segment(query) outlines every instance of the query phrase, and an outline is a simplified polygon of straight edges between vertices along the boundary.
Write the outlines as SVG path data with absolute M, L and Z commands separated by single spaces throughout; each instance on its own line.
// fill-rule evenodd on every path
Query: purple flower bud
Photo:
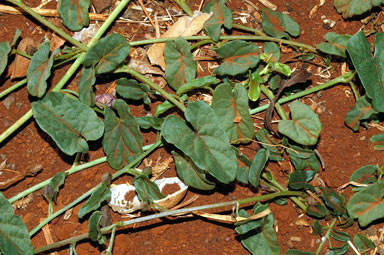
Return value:
M 95 101 L 96 106 L 102 109 L 106 106 L 109 108 L 112 108 L 112 106 L 114 99 L 112 95 L 108 94 L 98 94 L 100 95 L 96 95 L 96 103 Z

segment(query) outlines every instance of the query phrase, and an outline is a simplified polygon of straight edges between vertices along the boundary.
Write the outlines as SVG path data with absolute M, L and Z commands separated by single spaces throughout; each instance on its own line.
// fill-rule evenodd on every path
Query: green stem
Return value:
M 281 191 L 283 192 L 278 192 L 259 196 L 226 202 L 212 204 L 200 206 L 186 208 L 174 210 L 170 210 L 155 214 L 125 221 L 115 223 L 107 227 L 101 229 L 102 234 L 106 234 L 114 228 L 119 227 L 117 228 L 124 227 L 130 225 L 155 219 L 174 215 L 179 214 L 190 213 L 195 211 L 204 210 L 215 208 L 226 207 L 236 205 L 236 204 L 241 205 L 252 203 L 259 201 L 263 201 L 273 199 L 278 197 L 305 196 L 307 195 L 303 192 L 291 191 Z M 34 250 L 34 254 L 40 253 L 70 244 L 84 239 L 89 238 L 89 232 L 84 234 L 60 241 L 56 243 L 39 248 Z
M 275 108 L 280 116 L 282 120 L 286 120 L 288 119 L 287 115 L 279 103 L 275 103 Z M 263 93 L 272 101 L 274 98 L 273 92 L 264 85 L 261 85 L 260 88 Z
M 192 16 L 193 16 L 193 12 L 190 8 L 186 3 L 185 0 L 174 0 L 187 15 Z
M 59 28 L 54 25 L 38 14 L 28 6 L 23 3 L 22 1 L 16 0 L 6 0 L 9 2 L 19 7 L 29 14 L 41 23 L 52 30 L 72 44 L 76 46 L 85 51 L 87 51 L 88 47 L 84 45 L 80 42 L 74 39 L 69 35 Z
M 256 35 L 261 36 L 266 36 L 263 32 L 257 29 L 252 28 L 237 24 L 233 24 L 232 26 L 237 29 L 253 33 Z
M 112 230 L 112 231 L 109 244 L 107 249 L 106 252 L 107 255 L 112 255 L 114 240 L 115 238 L 116 228 L 115 226 Z
M 24 79 L 22 80 L 1 92 L 0 95 L 0 99 L 5 96 L 22 86 L 27 83 L 27 79 Z
M 359 98 L 359 94 L 356 88 L 356 87 L 352 81 L 349 82 L 349 83 L 354 95 L 356 102 Z
M 37 226 L 29 232 L 30 237 L 31 237 L 49 222 L 69 209 L 73 207 L 79 203 L 92 194 L 95 190 L 99 188 L 101 184 L 96 185 L 96 186 L 85 193 L 78 198 L 49 216 Z M 119 176 L 125 173 L 129 172 L 130 168 L 131 168 L 135 165 L 140 162 L 155 149 L 161 145 L 161 141 L 158 141 L 154 144 L 147 150 L 141 154 L 125 167 L 117 172 L 112 176 L 112 180 L 116 179 Z
M 115 73 L 122 73 L 122 72 L 130 74 L 136 78 L 137 79 L 145 83 L 151 87 L 153 89 L 157 91 L 165 98 L 176 106 L 182 111 L 185 112 L 186 110 L 185 106 L 173 96 L 167 92 L 145 76 L 130 68 L 126 66 L 123 66 L 123 67 L 115 71 Z
M 19 50 L 15 49 L 13 49 L 11 53 L 12 54 L 17 54 L 29 59 L 30 59 L 32 58 L 33 57 L 28 54 Z
M 285 97 L 278 100 L 277 103 L 282 104 L 283 104 L 301 97 L 314 93 L 332 86 L 339 83 L 347 83 L 351 81 L 354 77 L 356 73 L 354 72 L 349 72 L 345 74 L 325 83 L 311 88 L 294 94 L 290 96 Z M 263 111 L 269 108 L 269 104 L 266 104 L 251 110 L 250 111 L 251 114 L 255 114 Z
M 334 227 L 336 223 L 336 218 L 334 218 L 325 236 L 323 238 L 322 236 L 322 241 L 319 246 L 315 255 L 319 255 L 327 239 L 328 241 L 329 237 L 329 236 Z
M 216 43 L 213 40 L 209 39 L 205 40 L 202 40 L 192 45 L 191 46 L 191 51 L 192 51 L 196 48 L 206 44 L 211 44 Z

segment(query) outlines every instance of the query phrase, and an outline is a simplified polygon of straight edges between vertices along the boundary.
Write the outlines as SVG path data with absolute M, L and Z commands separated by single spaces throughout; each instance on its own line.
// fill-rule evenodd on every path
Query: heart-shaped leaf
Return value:
M 336 33 L 332 32 L 329 32 L 323 36 L 329 42 L 323 42 L 315 46 L 321 51 L 328 54 L 333 55 L 342 56 L 340 57 L 346 58 L 346 49 L 348 41 L 351 37 L 351 35 L 340 35 Z
M 109 188 L 106 183 L 103 182 L 93 191 L 91 196 L 87 201 L 80 209 L 78 215 L 79 218 L 82 218 L 87 214 L 99 208 L 102 202 L 107 201 L 109 201 L 111 197 L 111 192 Z
M 91 140 L 91 141 L 99 139 L 103 135 L 104 127 L 103 123 L 92 109 L 76 100 L 59 92 L 49 92 L 41 101 L 33 102 L 32 104 L 33 114 L 36 121 L 41 129 L 48 133 L 56 143 L 61 150 L 68 155 L 72 155 L 77 152 L 88 152 L 88 145 L 86 141 Z
M 308 149 L 304 149 L 298 146 L 290 145 L 291 149 L 287 150 L 289 154 L 290 159 L 294 166 L 296 170 L 297 171 L 301 171 L 307 169 L 311 169 L 316 173 L 320 171 L 321 169 L 321 165 L 314 151 Z
M 218 119 L 225 131 L 230 142 L 236 144 L 249 142 L 253 139 L 254 133 L 254 125 L 249 111 L 247 91 L 243 85 L 238 82 L 233 89 L 230 84 L 220 84 L 215 90 L 212 101 L 212 107 L 216 114 Z
M 384 112 L 384 42 L 384 33 L 377 33 L 375 39 L 375 55 L 372 57 L 370 45 L 362 31 L 361 31 L 352 36 L 347 45 L 347 50 L 354 66 L 365 89 L 368 97 L 372 99 L 372 104 L 375 109 L 380 112 Z
M 177 172 L 178 176 L 182 179 L 185 184 L 194 188 L 202 190 L 211 190 L 215 188 L 215 183 L 208 180 L 207 179 L 204 171 L 197 167 L 188 157 L 177 152 L 173 151 L 172 154 L 174 157 Z
M 0 251 L 5 255 L 33 255 L 33 247 L 30 240 L 27 227 L 21 217 L 14 214 L 14 210 L 12 206 L 0 191 Z
M 250 167 L 249 173 L 249 177 L 248 179 L 249 183 L 255 187 L 258 187 L 260 179 L 261 172 L 262 172 L 268 160 L 269 156 L 269 151 L 266 149 L 260 149 L 256 154 L 254 158 Z
M 356 193 L 352 196 L 348 202 L 347 207 L 348 212 L 350 216 L 354 218 L 358 218 L 359 223 L 362 227 L 366 226 L 376 219 L 380 219 L 384 217 L 384 199 L 383 201 L 384 193 L 384 181 L 379 181 Z
M 116 92 L 122 97 L 126 99 L 139 100 L 143 99 L 144 103 L 150 103 L 151 101 L 148 95 L 150 91 L 150 87 L 148 85 L 144 84 L 139 84 L 136 80 L 130 79 L 122 78 L 116 81 Z
M 262 10 L 262 26 L 265 32 L 269 35 L 273 37 L 280 38 L 289 38 L 289 34 L 295 37 L 300 35 L 300 28 L 298 24 L 289 16 L 283 13 L 276 11 L 270 9 L 264 8 Z
M 114 101 L 113 106 L 117 111 L 120 117 L 119 119 L 112 109 L 105 108 L 105 118 L 104 122 L 105 128 L 105 132 L 103 140 L 103 147 L 106 154 L 108 163 L 115 169 L 121 169 L 142 152 L 142 137 L 137 123 L 135 117 L 130 114 L 128 105 L 123 100 L 119 99 Z
M 289 187 L 295 190 L 305 189 L 314 190 L 313 186 L 310 184 L 309 183 L 313 178 L 316 172 L 312 171 L 294 171 L 289 177 L 289 181 L 288 183 Z
M 229 143 L 225 131 L 221 126 L 212 108 L 206 103 L 202 101 L 189 102 L 185 115 L 186 120 L 190 123 L 194 130 L 189 127 L 186 122 L 173 115 L 167 117 L 163 125 L 161 133 L 167 142 L 173 144 L 185 154 L 201 169 L 207 171 L 219 181 L 227 184 L 231 182 L 235 179 L 237 166 L 236 156 Z
M 349 18 L 356 15 L 360 15 L 370 10 L 375 6 L 379 6 L 380 4 L 384 2 L 384 0 L 372 0 L 368 1 L 354 0 L 334 0 L 334 5 L 337 10 L 337 12 L 342 13 L 343 18 Z
M 84 26 L 88 26 L 89 22 L 89 15 L 88 10 L 90 6 L 90 0 L 58 0 L 58 13 L 62 19 L 63 23 L 68 29 L 73 31 L 77 31 L 81 30 Z
M 213 13 L 210 19 L 207 20 L 204 25 L 204 28 L 209 36 L 215 41 L 219 41 L 222 26 L 228 29 L 231 29 L 233 24 L 233 16 L 231 11 L 226 5 L 227 0 L 210 0 L 206 5 L 203 10 L 204 12 L 209 13 Z
M 192 90 L 200 88 L 206 88 L 212 85 L 215 85 L 219 83 L 219 80 L 216 78 L 212 76 L 205 76 L 203 77 L 191 80 L 183 85 L 178 89 L 177 90 L 177 94 L 179 94 L 180 95 Z
M 345 207 L 346 197 L 342 194 L 340 194 L 326 187 L 321 187 L 322 193 L 322 197 L 325 203 L 328 208 L 332 209 L 333 213 L 339 216 L 341 215 L 345 215 L 346 210 Z
M 288 137 L 294 141 L 303 145 L 312 145 L 316 144 L 321 131 L 321 123 L 317 115 L 310 107 L 303 103 L 299 101 L 295 101 L 290 104 L 290 107 L 292 120 L 281 120 L 278 125 L 279 132 Z
M 40 47 L 38 51 L 33 55 L 32 59 L 27 71 L 27 82 L 28 80 L 27 86 L 29 94 L 33 96 L 41 97 L 45 94 L 47 87 L 47 80 L 51 74 L 51 70 L 53 63 L 53 56 L 57 54 L 59 50 L 58 48 L 49 58 L 50 42 L 44 42 Z
M 0 42 L 0 75 L 2 74 L 6 67 L 8 62 L 8 54 L 10 53 L 11 49 L 11 47 L 9 43 L 7 42 Z
M 80 102 L 84 103 L 86 105 L 91 106 L 95 105 L 95 94 L 93 90 L 93 85 L 95 84 L 96 80 L 95 71 L 93 67 L 85 68 L 85 66 L 82 70 L 82 75 L 79 84 L 79 96 Z
M 100 40 L 92 47 L 88 51 L 85 57 L 83 64 L 87 67 L 94 66 L 97 74 L 105 73 L 113 71 L 117 67 L 128 57 L 130 50 L 130 46 L 126 43 L 126 39 L 121 35 L 113 33 L 108 35 Z
M 161 192 L 158 186 L 147 177 L 149 176 L 141 175 L 133 179 L 133 183 L 134 185 L 139 198 L 142 202 L 150 202 L 164 198 L 164 196 Z
M 196 76 L 197 69 L 197 65 L 193 58 L 193 54 L 191 53 L 191 49 L 189 44 L 184 38 L 178 38 L 174 41 L 168 41 L 165 46 L 164 50 L 164 54 L 165 60 L 167 65 L 165 74 L 168 82 L 171 87 L 176 90 L 180 88 L 184 84 L 189 81 L 193 80 Z
M 99 244 L 103 244 L 106 242 L 106 238 L 103 235 L 100 230 L 100 223 L 102 219 L 103 216 L 101 212 L 99 211 L 94 211 L 90 217 L 88 227 L 89 233 L 89 237 L 92 241 L 96 242 L 96 240 Z
M 377 112 L 373 107 L 371 103 L 371 100 L 365 95 L 364 95 L 357 100 L 354 107 L 346 114 L 345 120 L 345 124 L 355 131 L 358 131 L 361 119 L 362 120 L 369 119 L 372 115 L 377 113 Z
M 224 59 L 223 60 L 219 67 L 214 70 L 214 73 L 222 76 L 227 75 L 234 76 L 246 72 L 250 68 L 255 67 L 259 62 L 259 50 L 256 44 L 239 40 L 235 40 L 223 44 L 219 49 L 215 50 L 220 58 Z

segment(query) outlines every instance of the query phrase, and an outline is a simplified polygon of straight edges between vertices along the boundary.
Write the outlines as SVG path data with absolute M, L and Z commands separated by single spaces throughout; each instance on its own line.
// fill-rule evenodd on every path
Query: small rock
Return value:
M 22 103 L 21 102 L 17 102 L 16 105 L 17 108 L 20 109 L 22 105 Z
M 11 104 L 15 101 L 15 99 L 13 95 L 9 95 L 6 99 L 3 100 L 3 104 L 7 110 L 9 109 Z
M 0 154 L 0 157 L 3 162 L 7 157 L 5 153 L 1 153 L 3 154 Z

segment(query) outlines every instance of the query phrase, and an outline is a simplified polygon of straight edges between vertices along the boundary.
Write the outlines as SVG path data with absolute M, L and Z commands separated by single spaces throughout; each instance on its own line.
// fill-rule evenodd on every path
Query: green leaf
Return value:
M 273 78 L 271 78 L 269 83 L 270 89 L 275 90 L 279 88 L 281 83 L 282 78 L 280 78 L 282 77 L 278 74 L 275 75 L 271 77 Z
M 227 184 L 231 182 L 235 179 L 237 166 L 236 156 L 229 143 L 225 131 L 221 126 L 212 108 L 206 103 L 202 101 L 189 102 L 185 115 L 186 120 L 190 123 L 194 130 L 193 130 L 181 119 L 173 115 L 167 117 L 163 125 L 161 133 L 167 142 L 173 144 L 185 154 L 201 169 L 207 171 L 219 181 Z
M 379 6 L 382 2 L 383 4 L 384 0 L 372 0 L 368 1 L 354 0 L 334 0 L 334 5 L 337 10 L 337 12 L 342 13 L 343 18 L 349 18 L 356 15 L 360 15 L 370 10 L 375 6 Z
M 340 35 L 336 33 L 332 32 L 329 32 L 323 36 L 329 42 L 323 42 L 315 46 L 321 51 L 328 54 L 333 55 L 339 56 L 345 58 L 346 58 L 346 49 L 348 41 L 351 37 L 351 35 Z
M 375 150 L 384 150 L 384 134 L 377 134 L 379 135 L 375 135 L 370 138 L 370 142 L 376 143 L 377 142 L 381 143 L 376 145 L 374 147 Z
M 58 92 L 49 92 L 41 101 L 33 102 L 32 107 L 34 117 L 40 128 L 50 135 L 62 151 L 68 155 L 72 155 L 77 152 L 87 153 L 89 149 L 86 141 L 90 140 L 93 141 L 99 139 L 103 134 L 104 130 L 104 126 L 102 122 L 91 108 L 70 97 Z
M 173 89 L 177 90 L 184 84 L 192 80 L 196 77 L 197 69 L 197 64 L 194 60 L 189 43 L 183 38 L 178 38 L 174 41 L 167 41 L 164 50 L 164 54 L 165 60 L 167 65 L 165 75 L 167 80 L 169 84 Z
M 207 179 L 204 171 L 199 168 L 194 164 L 190 158 L 177 152 L 173 151 L 172 154 L 174 157 L 177 172 L 178 176 L 182 179 L 185 184 L 194 188 L 202 190 L 211 190 L 215 188 L 215 183 L 208 180 Z
M 10 46 L 9 42 L 0 42 L 0 75 L 2 74 L 6 67 L 8 62 L 8 54 L 9 54 L 11 50 L 11 46 Z
M 149 97 L 148 94 L 150 92 L 150 88 L 148 85 L 140 83 L 140 85 L 136 80 L 130 79 L 122 78 L 116 81 L 116 90 L 117 94 L 126 99 L 136 100 L 140 100 L 143 99 L 146 104 L 151 102 Z
M 350 178 L 350 181 L 359 182 L 357 183 L 365 184 L 369 184 L 377 182 L 377 177 L 375 176 L 378 172 L 378 166 L 376 165 L 368 165 L 361 167 L 353 172 L 353 173 Z M 363 188 L 359 187 L 359 191 L 360 190 Z
M 58 13 L 62 19 L 63 23 L 68 29 L 73 31 L 77 31 L 81 30 L 85 26 L 89 26 L 89 15 L 88 10 L 90 6 L 90 0 L 58 0 Z
M 45 42 L 41 44 L 41 45 L 38 51 L 36 51 L 31 60 L 31 62 L 28 67 L 27 74 L 27 81 L 28 81 L 27 85 L 28 91 L 32 96 L 41 97 L 45 94 L 47 87 L 47 80 L 51 74 L 51 70 L 53 63 L 53 56 L 59 51 L 55 51 L 49 58 L 49 54 L 50 42 Z
M 249 183 L 255 187 L 258 187 L 260 179 L 261 172 L 262 172 L 268 160 L 269 156 L 269 151 L 266 149 L 260 149 L 256 154 L 254 158 L 250 167 L 249 174 L 249 180 L 248 178 Z
M 321 225 L 319 220 L 315 220 L 313 223 L 313 232 L 316 236 L 317 235 L 323 236 L 323 230 L 324 230 L 322 225 Z
M 375 39 L 375 55 L 372 57 L 370 45 L 367 40 L 363 32 L 360 31 L 353 36 L 348 42 L 347 46 L 347 50 L 351 58 L 352 62 L 367 93 L 368 97 L 372 99 L 372 104 L 375 109 L 380 112 L 384 112 L 384 33 L 377 33 Z
M 316 173 L 317 172 L 311 171 L 295 171 L 289 176 L 289 180 L 288 184 L 290 188 L 295 189 L 293 190 L 308 189 L 314 191 L 314 189 L 312 185 L 308 183 L 313 179 L 313 178 Z
M 82 70 L 82 75 L 79 84 L 79 98 L 80 102 L 81 102 L 88 106 L 92 106 L 95 105 L 95 94 L 93 90 L 93 85 L 94 85 L 96 81 L 95 70 L 93 67 L 85 68 L 85 66 Z
M 241 183 L 246 184 L 248 184 L 249 172 L 249 167 L 246 166 L 240 167 L 240 164 L 238 164 L 236 176 L 236 180 Z
M 247 233 L 260 227 L 263 223 L 263 219 L 255 219 L 257 220 L 253 220 L 237 223 L 236 222 L 237 227 L 235 229 L 240 235 L 247 234 Z M 256 203 L 253 209 L 253 213 L 256 214 L 268 209 L 268 206 L 260 203 Z M 242 210 L 239 210 L 239 216 L 245 218 L 251 217 L 250 216 L 244 209 L 240 209 Z
M 247 91 L 243 85 L 239 83 L 232 89 L 231 85 L 225 83 L 220 85 L 215 89 L 211 105 L 217 116 L 218 120 L 225 131 L 230 142 L 236 144 L 249 142 L 253 139 L 254 133 L 254 127 L 252 119 L 249 111 Z
M 349 245 L 350 244 L 346 243 L 341 247 L 336 247 L 328 248 L 331 250 L 326 254 L 329 255 L 343 255 L 347 253 L 349 249 Z
M 306 211 L 307 215 L 312 216 L 310 217 L 320 218 L 320 219 L 325 217 L 327 215 L 328 211 L 328 210 L 324 205 L 317 203 L 316 204 L 310 205 L 307 206 L 307 210 Z
M 103 181 L 92 193 L 91 197 L 88 200 L 80 209 L 78 215 L 79 218 L 82 218 L 87 214 L 99 208 L 102 202 L 107 201 L 109 201 L 111 197 L 111 193 L 109 187 Z
M 91 240 L 96 242 L 96 240 L 99 244 L 103 244 L 106 242 L 106 238 L 103 235 L 100 230 L 100 222 L 103 216 L 101 212 L 99 211 L 94 211 L 90 217 L 88 225 L 89 235 L 89 237 Z
M 164 121 L 164 118 L 158 118 L 154 116 L 142 116 L 135 119 L 140 127 L 141 128 L 146 129 L 153 128 L 157 130 L 161 130 L 162 125 Z
M 368 238 L 365 236 L 361 234 L 358 233 L 354 236 L 353 241 L 353 242 L 355 245 L 360 251 L 361 252 L 365 250 L 365 251 L 370 250 L 375 248 L 375 246 L 373 242 Z M 361 254 L 364 255 L 368 255 L 369 253 L 370 252 L 365 252 Z
M 147 177 L 149 176 L 141 175 L 133 179 L 133 183 L 136 189 L 139 199 L 143 202 L 150 202 L 164 198 L 164 196 L 161 192 L 158 186 Z
M 263 53 L 266 54 L 270 55 L 271 57 L 267 63 L 272 62 L 279 62 L 281 54 L 280 51 L 280 49 L 276 43 L 272 42 L 265 42 L 263 46 Z
M 59 172 L 52 178 L 48 184 L 52 189 L 53 193 L 53 196 L 50 198 L 45 197 L 48 201 L 52 201 L 56 203 L 56 200 L 59 189 L 64 183 L 67 175 L 65 172 Z
M 320 171 L 321 169 L 321 165 L 314 151 L 308 149 L 304 149 L 297 146 L 291 145 L 289 150 L 287 150 L 291 161 L 295 167 L 296 171 L 301 171 L 309 168 L 313 170 L 315 173 Z
M 350 216 L 354 218 L 358 218 L 360 226 L 365 227 L 376 219 L 380 219 L 384 217 L 384 199 L 383 201 L 384 193 L 384 181 L 379 181 L 356 193 L 352 196 L 348 202 L 347 207 L 348 212 Z
M 12 205 L 8 201 L 0 191 L 0 250 L 2 254 L 7 255 L 33 255 L 33 247 L 30 240 L 27 227 L 20 216 L 15 215 Z
M 21 30 L 17 28 L 15 32 L 13 40 L 11 44 L 11 46 L 12 48 L 16 46 L 16 44 L 20 37 L 22 33 L 22 31 Z M 1 75 L 1 70 L 0 73 Z M 1 45 L 1 42 L 0 44 Z M 1 46 L 0 47 L 1 49 Z
M 113 33 L 108 35 L 100 40 L 92 47 L 88 51 L 86 55 L 84 60 L 83 65 L 87 67 L 94 66 L 95 68 L 96 74 L 107 73 L 112 71 L 116 68 L 128 57 L 130 50 L 130 46 L 126 43 L 126 39 L 121 35 Z
M 203 77 L 191 80 L 186 83 L 179 88 L 178 88 L 176 93 L 179 95 L 184 94 L 192 90 L 202 88 L 206 88 L 212 85 L 215 85 L 219 83 L 219 80 L 216 78 L 212 76 L 205 76 Z
M 256 44 L 239 40 L 235 40 L 223 44 L 219 49 L 215 50 L 219 57 L 223 59 L 223 63 L 218 67 L 213 72 L 221 76 L 228 75 L 234 76 L 246 72 L 250 68 L 254 67 L 258 64 L 260 59 L 259 54 L 258 46 Z
M 337 240 L 342 242 L 346 242 L 350 240 L 350 235 L 348 233 L 340 231 L 338 231 L 335 229 L 334 228 L 330 235 L 333 238 Z
M 168 110 L 174 108 L 175 106 L 174 104 L 167 100 L 157 106 L 155 112 L 155 116 L 157 117 L 164 113 Z M 188 99 L 188 95 L 185 94 L 181 96 L 181 100 L 184 102 Z
M 255 102 L 256 101 L 260 98 L 261 90 L 260 85 L 262 82 L 262 78 L 260 74 L 262 68 L 263 67 L 259 66 L 256 71 L 252 73 L 249 75 L 248 90 L 248 98 L 253 101 Z
M 326 187 L 321 187 L 322 193 L 322 197 L 327 207 L 332 209 L 333 213 L 334 213 L 339 216 L 345 214 L 345 205 L 346 199 L 344 195 L 343 194 L 339 194 L 332 190 Z
M 119 99 L 114 101 L 113 106 L 117 111 L 120 118 L 117 117 L 113 110 L 105 108 L 105 118 L 104 122 L 105 128 L 105 132 L 103 140 L 103 147 L 106 154 L 108 163 L 115 169 L 121 169 L 130 162 L 138 155 L 142 153 L 142 147 L 143 139 L 139 129 L 139 127 L 135 117 L 130 114 L 129 106 L 123 100 Z
M 209 36 L 215 41 L 219 41 L 222 26 L 228 29 L 232 29 L 233 21 L 233 16 L 231 10 L 225 5 L 228 0 L 210 0 L 203 9 L 203 12 L 208 13 L 212 13 L 211 18 L 206 21 L 204 25 L 204 28 Z
M 288 249 L 285 254 L 288 255 L 314 255 L 314 253 L 312 252 L 305 252 L 298 250 L 292 249 Z
M 362 120 L 369 119 L 372 115 L 377 113 L 377 112 L 373 107 L 371 103 L 371 100 L 365 95 L 357 99 L 357 100 L 354 106 L 346 115 L 345 120 L 345 124 L 351 128 L 352 130 L 357 131 L 359 130 L 360 121 Z
M 260 128 L 256 133 L 256 140 L 260 142 L 261 146 L 269 150 L 271 154 L 272 153 L 276 153 L 275 154 L 279 153 L 279 151 L 276 145 L 279 143 L 275 141 L 270 137 L 270 136 L 268 131 L 264 128 Z
M 281 120 L 278 125 L 279 132 L 296 142 L 303 145 L 312 145 L 316 144 L 321 130 L 321 123 L 317 115 L 310 107 L 303 103 L 299 101 L 295 101 L 290 104 L 290 107 L 292 120 Z
M 300 27 L 292 18 L 285 14 L 280 12 L 271 10 L 272 9 L 262 8 L 262 26 L 265 32 L 269 35 L 273 37 L 280 38 L 289 38 L 289 34 L 295 37 L 300 35 Z

